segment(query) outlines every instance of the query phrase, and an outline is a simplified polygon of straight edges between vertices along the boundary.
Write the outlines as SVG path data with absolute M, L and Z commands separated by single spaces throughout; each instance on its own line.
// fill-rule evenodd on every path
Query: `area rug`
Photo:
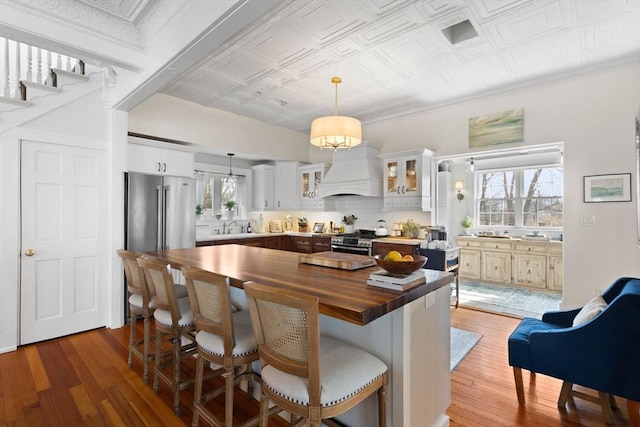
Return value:
M 451 327 L 450 339 L 451 343 L 450 370 L 453 371 L 460 362 L 479 341 L 482 335 L 476 333 Z
M 554 292 L 529 290 L 502 285 L 496 285 L 465 280 L 460 280 L 460 305 L 519 317 L 533 317 L 540 318 L 544 312 L 558 309 L 562 295 Z

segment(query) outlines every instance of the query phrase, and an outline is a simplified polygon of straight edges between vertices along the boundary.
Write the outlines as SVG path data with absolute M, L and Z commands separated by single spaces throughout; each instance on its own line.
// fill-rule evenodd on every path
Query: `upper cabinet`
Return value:
M 431 159 L 434 153 L 429 150 L 425 149 L 394 153 L 381 154 L 383 171 L 384 205 L 385 210 L 431 210 Z
M 192 152 L 160 148 L 152 146 L 139 144 L 129 143 L 127 147 L 127 170 L 131 172 L 138 172 L 159 175 L 181 176 L 183 177 L 194 178 L 194 155 Z
M 275 195 L 274 191 L 275 187 L 275 167 L 271 165 L 257 165 L 252 167 L 253 175 L 253 190 L 254 194 L 253 201 L 253 210 L 275 210 Z
M 303 210 L 324 210 L 325 206 L 325 202 L 323 198 L 318 198 L 319 187 L 325 175 L 329 168 L 329 164 L 324 163 L 314 164 L 298 167 L 298 180 L 300 184 L 299 191 L 300 202 L 299 207 Z
M 275 210 L 293 210 L 298 209 L 299 205 L 298 188 L 298 162 L 294 161 L 275 161 Z
M 258 210 L 295 210 L 299 208 L 298 167 L 298 162 L 294 161 L 276 161 L 275 165 L 256 165 L 252 167 L 253 173 L 253 190 L 254 194 L 253 201 L 253 209 Z

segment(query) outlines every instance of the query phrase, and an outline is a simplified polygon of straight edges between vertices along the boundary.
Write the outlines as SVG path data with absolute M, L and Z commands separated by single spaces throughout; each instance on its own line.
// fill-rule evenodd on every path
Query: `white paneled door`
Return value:
M 104 295 L 107 286 L 106 265 L 106 155 L 105 151 L 55 144 L 23 141 L 21 167 L 21 216 L 22 232 L 20 313 L 20 344 L 26 344 L 104 326 L 106 309 Z

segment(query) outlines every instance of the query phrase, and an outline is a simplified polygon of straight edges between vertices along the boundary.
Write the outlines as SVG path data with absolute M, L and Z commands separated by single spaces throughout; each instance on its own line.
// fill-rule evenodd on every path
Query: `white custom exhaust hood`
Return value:
M 323 197 L 342 195 L 355 195 L 373 197 L 383 197 L 381 160 L 378 156 L 379 148 L 366 142 L 350 149 L 340 149 L 335 151 L 333 161 L 320 186 L 319 197 Z

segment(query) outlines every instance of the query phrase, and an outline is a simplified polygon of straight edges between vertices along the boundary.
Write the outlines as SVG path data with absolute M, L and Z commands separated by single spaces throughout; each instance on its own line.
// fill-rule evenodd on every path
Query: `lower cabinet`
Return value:
M 286 243 L 286 236 L 272 236 L 268 237 L 263 237 L 263 247 L 272 249 L 283 250 L 287 250 Z
M 499 252 L 483 251 L 482 268 L 482 280 L 484 280 L 499 283 L 511 283 L 511 253 L 507 252 Z
M 300 236 L 289 236 L 289 244 L 288 250 L 296 252 L 305 253 L 313 253 L 312 237 Z
M 312 239 L 312 250 L 314 253 L 317 252 L 322 252 L 331 251 L 331 237 L 313 236 Z
M 460 277 L 465 278 L 477 280 L 481 280 L 481 253 L 479 250 L 467 249 L 461 249 L 460 254 L 460 258 L 459 262 L 460 268 Z
M 460 278 L 534 288 L 561 291 L 563 286 L 563 271 L 562 242 L 548 241 L 541 242 L 516 239 L 488 238 L 460 236 L 456 240 L 456 244 L 461 247 L 460 258 Z
M 547 286 L 551 289 L 561 291 L 563 288 L 563 261 L 562 257 L 554 256 L 549 256 L 549 262 L 547 272 Z
M 376 242 L 374 240 L 372 250 L 373 255 L 385 255 L 389 252 L 393 250 L 400 252 L 403 255 L 409 254 L 414 255 L 419 254 L 419 245 L 408 244 L 404 244 Z
M 542 255 L 535 255 L 514 253 L 514 284 L 534 287 L 543 289 L 547 287 L 546 278 L 546 257 Z
M 263 247 L 263 238 L 256 237 L 258 238 L 253 238 L 231 239 L 223 239 L 216 241 L 216 245 L 235 244 L 243 245 L 248 246 Z

